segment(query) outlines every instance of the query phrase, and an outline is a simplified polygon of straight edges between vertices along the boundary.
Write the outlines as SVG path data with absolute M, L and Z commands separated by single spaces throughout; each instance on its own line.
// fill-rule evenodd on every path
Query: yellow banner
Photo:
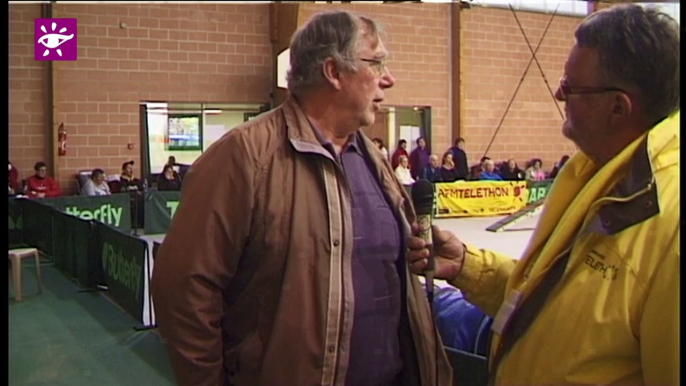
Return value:
M 437 218 L 456 217 L 490 216 L 511 214 L 520 210 L 526 205 L 528 196 L 527 183 L 523 181 L 472 181 L 468 182 L 461 181 L 452 183 L 436 183 L 436 190 Z

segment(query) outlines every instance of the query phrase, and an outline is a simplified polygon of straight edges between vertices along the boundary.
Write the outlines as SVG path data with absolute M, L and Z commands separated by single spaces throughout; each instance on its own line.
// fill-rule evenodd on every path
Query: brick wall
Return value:
M 491 8 L 474 7 L 461 12 L 462 34 L 462 76 L 463 98 L 462 133 L 465 138 L 470 162 L 477 162 L 483 155 L 504 114 L 531 56 L 530 51 L 511 11 Z M 572 154 L 575 150 L 574 144 L 561 135 L 562 119 L 555 104 L 559 103 L 560 110 L 564 113 L 564 104 L 554 101 L 534 60 L 529 69 L 508 113 L 487 155 L 496 161 L 514 157 L 522 168 L 526 161 L 535 157 L 542 158 L 545 170 L 550 170 L 563 154 Z M 556 89 L 570 48 L 574 44 L 573 31 L 581 19 L 556 15 L 536 55 L 553 93 Z M 517 11 L 517 16 L 534 51 L 548 23 L 550 15 Z
M 54 62 L 56 123 L 64 122 L 69 136 L 67 156 L 58 158 L 59 182 L 70 191 L 74 190 L 73 174 L 78 170 L 102 167 L 109 173 L 118 173 L 121 163 L 130 159 L 140 161 L 139 102 L 144 101 L 268 103 L 272 82 L 272 69 L 268 5 L 206 4 L 60 4 L 55 7 L 55 17 L 76 17 L 79 25 L 77 62 Z M 331 6 L 301 3 L 301 25 L 317 11 L 338 8 L 366 14 L 381 22 L 387 33 L 385 43 L 390 52 L 390 68 L 398 83 L 387 94 L 387 105 L 428 105 L 432 107 L 433 147 L 437 153 L 451 145 L 450 79 L 450 12 L 447 4 L 420 4 L 386 5 L 352 4 Z M 471 163 L 481 157 L 497 126 L 530 58 L 529 50 L 511 13 L 506 10 L 474 7 L 462 12 L 462 80 L 463 84 L 462 133 L 466 139 Z M 32 164 L 44 157 L 45 147 L 43 103 L 43 64 L 33 60 L 33 18 L 40 16 L 40 6 L 11 4 L 10 12 L 10 157 L 20 168 L 22 178 L 31 173 Z M 513 157 L 521 163 L 533 157 L 542 157 L 547 169 L 564 154 L 574 152 L 574 146 L 560 135 L 561 118 L 534 62 L 488 154 L 495 159 Z M 557 15 L 537 55 L 551 87 L 555 87 L 573 39 L 572 32 L 579 19 Z M 536 45 L 548 21 L 549 15 L 520 12 L 519 16 L 530 42 Z M 126 148 L 132 142 L 135 149 Z
M 271 46 L 268 33 L 269 23 L 268 5 L 207 4 L 114 4 L 60 4 L 55 6 L 55 18 L 78 18 L 78 60 L 73 62 L 54 62 L 56 85 L 55 98 L 57 123 L 64 122 L 68 135 L 68 155 L 59 158 L 59 181 L 69 192 L 75 189 L 74 174 L 79 170 L 101 167 L 108 173 L 118 173 L 123 162 L 133 160 L 140 166 L 140 129 L 139 102 L 145 101 L 268 103 L 272 82 Z M 10 5 L 13 12 L 26 12 L 26 5 Z M 22 25 L 24 33 L 33 34 L 33 23 Z M 32 53 L 21 59 L 33 63 Z M 127 149 L 128 143 L 134 143 L 134 149 Z M 120 22 L 126 23 L 126 29 L 120 28 Z
M 36 162 L 44 159 L 46 146 L 44 119 L 44 84 L 46 76 L 44 62 L 38 62 L 33 60 L 33 19 L 41 17 L 41 7 L 37 4 L 10 7 L 9 22 L 9 66 L 9 126 L 8 130 L 9 148 L 9 158 L 18 170 L 20 180 L 34 174 L 33 167 Z
M 386 32 L 384 43 L 389 53 L 389 68 L 396 80 L 396 85 L 386 92 L 385 105 L 405 106 L 426 105 L 432 106 L 432 148 L 439 149 L 448 148 L 451 140 L 450 85 L 451 76 L 450 67 L 450 48 L 449 43 L 450 13 L 448 4 L 421 4 L 383 5 L 355 4 L 330 6 L 301 3 L 300 25 L 304 24 L 316 12 L 332 9 L 342 9 L 366 15 L 379 22 Z M 394 143 L 389 150 L 394 151 Z
M 381 23 L 387 32 L 385 43 L 391 53 L 389 67 L 396 79 L 396 86 L 387 92 L 386 105 L 432 105 L 432 148 L 439 154 L 451 146 L 450 81 L 450 12 L 448 4 L 420 4 L 386 5 L 353 4 L 329 6 L 310 4 L 302 4 L 300 20 L 301 25 L 315 13 L 327 9 L 343 9 L 368 15 Z M 462 11 L 462 90 L 463 96 L 462 135 L 466 138 L 470 162 L 477 162 L 484 153 L 531 56 L 527 45 L 510 11 L 499 9 L 475 7 Z M 514 158 L 522 165 L 531 158 L 538 157 L 544 159 L 544 167 L 550 169 L 561 156 L 575 151 L 574 145 L 560 134 L 562 119 L 534 61 L 488 153 L 494 159 Z M 556 16 L 536 56 L 553 91 L 561 74 L 566 57 L 573 42 L 573 31 L 580 18 Z M 549 15 L 521 11 L 518 16 L 530 42 L 535 48 L 549 20 Z

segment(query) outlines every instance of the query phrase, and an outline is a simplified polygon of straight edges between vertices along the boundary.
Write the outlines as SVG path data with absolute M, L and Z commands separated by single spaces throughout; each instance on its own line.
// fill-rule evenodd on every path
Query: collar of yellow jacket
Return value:
M 526 293 L 541 279 L 552 264 L 570 245 L 579 231 L 585 229 L 600 217 L 599 213 L 605 203 L 597 202 L 604 197 L 631 198 L 644 192 L 642 200 L 652 200 L 651 196 L 656 196 L 653 173 L 659 169 L 678 162 L 679 142 L 679 121 L 680 113 L 677 111 L 637 139 L 596 172 L 593 162 L 583 152 L 578 152 L 570 159 L 557 177 L 547 197 L 535 231 L 522 257 L 513 272 L 506 290 L 518 289 Z M 606 219 L 607 233 L 623 229 L 612 228 L 610 221 Z M 612 211 L 607 211 L 606 218 L 611 219 Z M 526 288 L 521 287 L 527 281 Z

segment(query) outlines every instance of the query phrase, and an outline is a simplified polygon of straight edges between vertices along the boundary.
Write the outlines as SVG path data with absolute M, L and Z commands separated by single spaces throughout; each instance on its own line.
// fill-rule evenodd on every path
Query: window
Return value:
M 676 3 L 672 2 L 658 3 L 653 2 L 651 3 L 647 2 L 643 3 L 636 3 L 643 6 L 655 6 L 676 20 L 680 25 L 680 5 L 677 1 Z
M 167 120 L 167 129 L 165 135 L 165 150 L 173 151 L 174 150 L 202 150 L 201 143 L 201 137 L 200 132 L 201 122 L 200 115 L 169 114 Z
M 575 1 L 559 0 L 557 1 L 545 0 L 473 0 L 471 2 L 475 6 L 493 7 L 509 9 L 510 4 L 517 11 L 527 11 L 534 12 L 553 13 L 557 8 L 557 14 L 563 15 L 580 16 L 585 17 L 588 13 L 588 1 Z
M 142 120 L 145 136 L 142 140 L 142 158 L 148 162 L 142 166 L 147 170 L 147 175 L 160 173 L 170 156 L 174 156 L 177 163 L 190 165 L 206 150 L 215 142 L 232 129 L 253 118 L 269 108 L 266 104 L 201 103 L 141 102 L 141 112 L 146 118 Z
M 553 12 L 558 8 L 557 14 L 585 17 L 588 13 L 588 1 L 548 0 L 468 0 L 474 5 L 488 7 L 504 8 L 509 9 L 510 3 L 516 11 L 527 11 L 549 13 Z M 680 22 L 680 4 L 677 2 L 664 2 L 660 3 L 652 2 L 641 2 L 635 4 L 644 5 L 653 5 L 658 7 L 666 13 L 673 17 L 677 22 Z

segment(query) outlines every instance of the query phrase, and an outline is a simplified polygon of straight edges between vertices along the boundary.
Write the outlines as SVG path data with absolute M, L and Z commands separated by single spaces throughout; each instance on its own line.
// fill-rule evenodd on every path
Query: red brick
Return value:
M 88 137 L 88 144 L 89 146 L 108 145 L 109 143 L 109 138 L 108 136 L 96 135 L 91 135 L 89 136 Z
M 139 41 L 139 46 L 141 50 L 146 50 L 146 51 L 159 49 L 159 41 L 155 39 L 149 39 L 151 40 L 144 39 Z
M 171 62 L 161 62 L 160 61 L 159 66 L 160 71 L 164 71 L 177 72 L 179 69 L 179 63 Z
M 128 71 L 135 70 L 139 70 L 139 62 L 135 60 L 118 60 L 118 68 L 121 70 Z
M 105 158 L 103 157 L 120 156 L 121 151 L 119 147 L 111 146 L 107 145 L 109 146 L 100 146 L 95 150 L 99 153 L 95 155 Z
M 107 119 L 107 123 L 111 125 L 126 123 L 128 123 L 128 118 L 126 115 L 119 113 L 115 113 L 117 114 L 109 114 Z
M 64 168 L 60 167 L 60 176 L 64 176 L 60 180 L 60 185 L 64 186 L 66 181 L 70 181 L 69 176 L 73 176 L 77 171 L 82 170 L 86 170 L 91 169 L 89 159 L 91 158 L 82 158 L 76 155 L 71 156 L 68 151 L 66 158 L 66 167 Z
M 169 37 L 169 31 L 165 30 L 150 30 L 149 33 L 149 37 L 150 39 L 161 40 L 168 39 Z
M 87 114 L 78 114 L 74 113 L 72 114 L 68 114 L 68 115 L 64 121 L 70 124 L 84 124 L 88 122 L 88 118 Z
M 152 32 L 158 32 L 160 31 L 155 31 L 152 29 L 156 29 L 160 27 L 159 19 L 153 18 L 142 17 L 139 19 L 139 26 L 143 28 L 146 28 L 151 29 L 149 32 L 150 38 L 154 38 L 154 33 Z
M 139 48 L 139 44 L 140 40 L 137 38 L 131 38 L 125 39 L 127 38 L 121 38 L 123 39 L 119 39 L 119 47 L 123 49 L 135 49 Z
M 135 136 L 139 134 L 140 133 L 140 129 L 139 128 L 136 123 L 136 125 L 120 125 L 119 128 L 119 134 L 122 135 Z
M 93 111 L 93 112 L 88 114 L 88 122 L 86 122 L 90 125 L 94 125 L 108 123 L 108 119 L 107 115 L 103 114 L 97 113 L 97 111 Z
M 77 112 L 80 113 L 88 113 L 97 112 L 97 103 L 87 102 L 83 102 L 85 103 L 79 103 L 77 106 Z
M 73 149 L 76 151 L 76 155 L 81 158 L 94 157 L 100 156 L 98 148 L 94 147 L 80 147 L 76 149 Z
M 148 31 L 148 29 L 142 28 L 127 28 L 128 32 L 128 36 L 131 38 L 141 39 L 141 38 L 145 39 L 149 38 Z
M 128 55 L 128 59 L 133 59 L 139 61 L 148 59 L 148 51 L 146 50 L 129 50 Z
M 144 62 L 140 62 L 139 65 L 141 71 L 147 71 L 154 72 L 158 71 L 159 67 L 159 63 L 155 61 L 148 61 Z
M 165 40 L 166 41 L 160 41 L 159 46 L 160 50 L 173 51 L 178 51 L 179 49 L 179 43 L 178 41 L 170 40 L 169 41 Z
M 189 61 L 189 54 L 186 52 L 170 52 L 169 55 L 169 60 L 174 62 L 178 62 L 180 63 Z
M 110 135 L 109 138 L 109 145 L 116 145 L 127 144 L 129 140 L 130 137 L 116 134 L 114 135 Z
M 192 42 L 180 42 L 179 45 L 180 50 L 183 51 L 187 52 L 194 51 L 198 51 L 198 43 Z
M 30 139 L 30 146 L 33 147 L 43 148 L 45 145 L 45 135 L 41 134 L 42 135 L 30 135 L 26 137 Z

